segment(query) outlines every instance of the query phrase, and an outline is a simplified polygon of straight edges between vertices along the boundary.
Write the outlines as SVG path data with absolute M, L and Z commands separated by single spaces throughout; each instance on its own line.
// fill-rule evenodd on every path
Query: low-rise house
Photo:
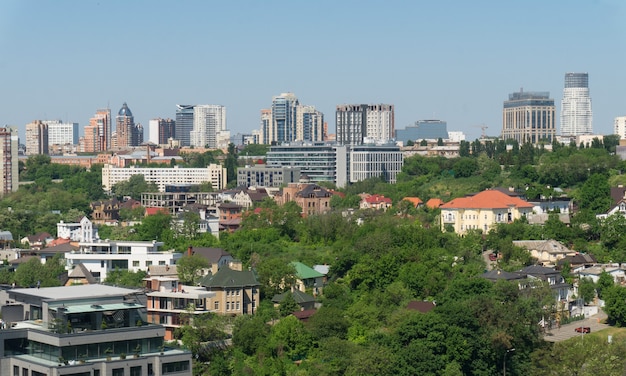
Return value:
M 557 213 L 568 214 L 572 213 L 573 209 L 573 203 L 571 198 L 565 197 L 558 197 L 554 198 L 550 198 L 531 200 L 527 201 L 533 205 L 533 213 L 540 214 Z
M 418 197 L 405 197 L 401 200 L 404 201 L 406 201 L 410 203 L 414 208 L 418 208 L 424 205 L 424 202 Z
M 426 203 L 426 207 L 430 208 L 432 210 L 437 209 L 442 205 L 445 203 L 440 199 L 438 198 L 430 198 Z
M 90 242 L 98 238 L 97 229 L 93 227 L 93 223 L 86 217 L 84 216 L 77 222 L 71 223 L 67 223 L 61 220 L 57 225 L 57 238 L 66 239 L 77 242 Z
M 87 242 L 79 243 L 79 249 L 65 253 L 66 264 L 66 268 L 69 272 L 78 264 L 83 263 L 87 269 L 91 272 L 98 282 L 102 282 L 106 279 L 108 272 L 117 269 L 128 270 L 134 272 L 141 270 L 147 271 L 149 266 L 154 265 L 174 265 L 179 258 L 183 257 L 181 253 L 166 251 L 160 251 L 159 248 L 163 246 L 164 242 L 150 241 L 106 241 L 101 240 L 93 242 Z
M 312 291 L 313 296 L 316 296 L 322 293 L 324 282 L 325 275 L 300 262 L 291 262 L 290 264 L 294 267 L 296 280 L 295 283 L 294 288 L 302 292 L 306 292 L 308 290 Z
M 77 286 L 38 288 L 18 288 L 0 291 L 0 301 L 7 302 L 1 308 L 2 317 L 8 329 L 0 331 L 0 369 L 3 375 L 50 376 L 79 375 L 161 375 L 170 373 L 179 376 L 192 376 L 191 352 L 185 350 L 164 348 L 163 338 L 165 330 L 163 326 L 150 324 L 146 321 L 145 306 L 140 303 L 137 295 L 142 293 L 135 290 L 102 285 L 81 285 Z M 125 357 L 134 353 L 136 357 Z
M 272 299 L 273 304 L 274 302 L 274 307 L 279 307 L 282 302 L 288 295 L 292 295 L 293 298 L 300 308 L 301 311 L 310 310 L 315 308 L 315 298 L 310 295 L 298 290 L 291 291 L 287 291 L 280 294 L 276 294 Z
M 383 195 L 375 194 L 373 195 L 365 194 L 360 195 L 362 199 L 359 205 L 360 209 L 368 209 L 381 210 L 385 211 L 392 206 L 392 199 L 388 198 Z
M 222 248 L 210 247 L 192 247 L 190 246 L 187 251 L 188 256 L 195 254 L 200 256 L 206 259 L 210 264 L 210 269 L 206 271 L 203 275 L 212 274 L 216 274 L 222 267 L 231 263 L 235 261 L 231 254 L 227 252 Z
M 147 298 L 147 321 L 154 324 L 159 324 L 165 326 L 165 340 L 170 341 L 175 339 L 174 334 L 175 330 L 188 323 L 186 316 L 190 315 L 191 322 L 193 322 L 193 316 L 199 315 L 211 312 L 206 303 L 208 299 L 213 297 L 217 294 L 207 291 L 204 287 L 192 286 L 188 286 L 180 284 L 177 277 L 171 277 L 151 276 L 144 279 L 145 285 L 149 292 L 146 294 Z
M 550 268 L 537 265 L 533 265 L 525 267 L 518 272 L 524 274 L 531 278 L 535 278 L 547 282 L 555 295 L 556 300 L 565 302 L 569 301 L 571 293 L 571 285 L 565 282 L 564 278 L 559 271 L 553 268 Z
M 525 240 L 513 241 L 513 245 L 527 249 L 533 258 L 537 259 L 537 263 L 544 265 L 556 265 L 559 260 L 563 259 L 567 256 L 574 256 L 577 252 L 569 249 L 561 243 L 551 239 L 548 240 Z
M 22 244 L 28 244 L 31 250 L 39 250 L 45 247 L 47 243 L 55 239 L 47 232 L 39 232 L 38 234 L 32 235 L 27 236 L 21 239 Z
M 581 269 L 576 271 L 576 275 L 580 278 L 587 278 L 591 279 L 595 283 L 597 283 L 601 274 L 604 272 L 608 273 L 614 280 L 616 284 L 621 284 L 625 282 L 625 269 L 620 266 L 604 265 L 597 265 L 592 267 Z
M 487 233 L 499 223 L 510 223 L 525 216 L 530 213 L 532 213 L 533 205 L 517 197 L 513 197 L 498 190 L 486 190 L 471 196 L 453 199 L 440 207 L 441 211 L 441 226 L 444 231 L 447 226 L 451 226 L 457 234 L 463 234 L 470 230 L 480 230 L 484 233 Z
M 0 249 L 5 250 L 9 248 L 13 242 L 13 237 L 11 232 L 9 231 L 0 231 Z
M 97 280 L 93 276 L 91 272 L 86 268 L 84 264 L 80 263 L 68 274 L 68 279 L 64 286 L 80 285 L 89 284 L 97 284 Z
M 283 188 L 274 198 L 279 205 L 283 205 L 288 202 L 292 201 L 296 202 L 301 209 L 302 216 L 306 217 L 310 215 L 322 214 L 331 211 L 330 202 L 332 193 L 326 189 L 316 184 L 304 182 L 307 180 L 302 180 L 298 183 L 291 183 L 286 187 Z
M 255 204 L 260 203 L 266 199 L 270 197 L 265 188 L 259 187 L 260 188 L 251 187 L 247 189 L 242 189 L 235 193 L 232 198 L 232 202 L 237 204 L 241 206 L 246 210 L 251 208 Z
M 228 265 L 224 265 L 217 273 L 203 277 L 200 281 L 200 285 L 205 287 L 209 291 L 215 293 L 215 296 L 208 298 L 206 303 L 208 308 L 214 312 L 221 315 L 231 315 L 254 314 L 257 309 L 260 297 L 260 283 L 254 271 L 250 270 L 243 271 L 241 262 L 237 261 L 231 261 Z
M 240 205 L 233 203 L 222 203 L 217 206 L 219 220 L 220 230 L 234 231 L 240 227 L 242 218 L 243 209 Z
M 596 258 L 591 254 L 579 253 L 574 254 L 576 255 L 568 256 L 564 257 L 566 258 L 560 259 L 557 263 L 557 268 L 562 269 L 565 264 L 569 264 L 571 270 L 580 270 L 594 265 L 598 262 Z

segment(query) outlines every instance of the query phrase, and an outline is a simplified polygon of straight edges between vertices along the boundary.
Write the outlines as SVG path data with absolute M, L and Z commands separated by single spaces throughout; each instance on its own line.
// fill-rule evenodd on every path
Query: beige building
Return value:
M 212 297 L 206 299 L 206 307 L 213 312 L 222 315 L 233 315 L 252 314 L 256 312 L 259 303 L 260 295 L 259 291 L 260 285 L 255 272 L 251 270 L 242 271 L 242 265 L 240 261 L 232 261 L 227 265 L 222 266 L 218 272 L 212 275 L 208 275 L 201 279 L 200 285 L 206 287 L 207 291 L 216 294 Z
M 331 192 L 313 183 L 304 183 L 289 183 L 278 195 L 274 197 L 279 205 L 283 205 L 290 201 L 294 201 L 301 207 L 303 216 L 326 213 L 331 209 L 330 204 L 330 200 L 332 196 Z
M 525 92 L 521 90 L 520 91 L 509 95 L 509 100 L 504 102 L 503 114 L 502 133 L 501 138 L 505 140 L 512 139 L 516 140 L 520 144 L 527 142 L 534 144 L 538 144 L 542 142 L 549 144 L 555 139 L 556 133 L 555 109 L 554 100 L 549 98 L 549 92 Z
M 454 199 L 440 206 L 441 212 L 441 226 L 443 231 L 448 226 L 452 226 L 457 234 L 463 234 L 470 230 L 480 230 L 485 234 L 499 223 L 510 223 L 517 219 L 532 213 L 533 205 L 517 197 L 513 197 L 507 194 L 497 190 L 486 190 L 475 195 L 471 196 Z
M 49 154 L 48 143 L 48 125 L 40 120 L 36 120 L 26 125 L 26 155 Z
M 7 127 L 3 128 L 0 128 L 0 196 L 13 192 L 18 191 L 18 176 L 19 172 L 18 167 L 18 132 L 16 128 Z

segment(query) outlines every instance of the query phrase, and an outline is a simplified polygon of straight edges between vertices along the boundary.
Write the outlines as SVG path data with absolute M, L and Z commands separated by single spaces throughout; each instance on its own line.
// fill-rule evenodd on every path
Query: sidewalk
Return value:
M 592 333 L 610 327 L 609 325 L 602 323 L 606 320 L 607 316 L 601 309 L 599 313 L 588 318 L 572 322 L 561 326 L 561 328 L 554 328 L 546 332 L 544 336 L 544 340 L 550 342 L 558 342 L 578 336 L 584 336 L 584 334 L 576 332 L 575 328 L 583 326 L 584 327 L 590 327 Z

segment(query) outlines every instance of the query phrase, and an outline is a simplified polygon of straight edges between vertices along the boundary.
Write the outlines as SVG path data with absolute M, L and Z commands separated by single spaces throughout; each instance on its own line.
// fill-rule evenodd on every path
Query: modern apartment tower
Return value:
M 626 116 L 619 116 L 614 119 L 614 130 L 613 134 L 619 135 L 620 139 L 626 139 Z
M 199 147 L 217 148 L 219 139 L 221 134 L 226 131 L 226 108 L 221 105 L 195 105 L 193 111 L 193 129 L 190 135 L 190 146 Z
M 5 127 L 0 129 L 0 196 L 2 196 L 17 191 L 18 187 L 18 134 L 17 128 Z
M 299 104 L 298 98 L 292 93 L 283 93 L 278 96 L 273 97 L 272 104 L 272 114 L 270 136 L 270 142 L 288 142 L 296 140 L 296 109 Z
M 502 139 L 506 140 L 513 139 L 521 144 L 527 142 L 537 145 L 541 142 L 550 143 L 554 140 L 556 133 L 555 110 L 554 99 L 549 98 L 549 92 L 525 92 L 521 90 L 518 92 L 510 94 L 508 100 L 504 102 L 503 108 Z
M 90 120 L 89 125 L 85 127 L 84 143 L 83 147 L 85 152 L 99 152 L 108 150 L 111 146 L 111 110 L 107 108 L 108 109 L 98 109 L 95 115 Z
M 40 120 L 36 120 L 26 125 L 26 155 L 50 154 L 48 147 L 49 143 L 48 130 L 48 125 Z
M 119 111 L 116 117 L 116 143 L 118 148 L 125 148 L 142 145 L 143 141 L 143 127 L 139 124 L 135 124 L 133 115 L 130 109 L 127 105 L 127 103 L 123 103 L 122 107 Z
M 324 141 L 325 137 L 324 118 L 323 114 L 313 106 L 303 105 L 297 106 L 296 117 L 296 140 L 312 142 Z
M 393 139 L 395 130 L 394 117 L 394 106 L 389 104 L 375 104 L 371 105 L 363 104 L 349 104 L 347 105 L 338 105 L 336 109 L 336 139 L 339 144 L 346 145 L 361 145 L 365 143 L 384 143 Z
M 168 143 L 168 139 L 171 138 L 176 139 L 176 125 L 175 121 L 171 119 L 167 119 L 157 118 L 149 121 L 149 141 L 154 144 L 160 145 L 164 145 Z
M 593 134 L 592 115 L 592 108 L 588 82 L 588 73 L 565 73 L 565 83 L 561 105 L 561 136 L 576 136 L 580 135 Z

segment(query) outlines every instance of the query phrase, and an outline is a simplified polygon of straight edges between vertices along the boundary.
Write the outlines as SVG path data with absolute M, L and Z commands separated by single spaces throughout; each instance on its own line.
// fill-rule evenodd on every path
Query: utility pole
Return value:
M 515 351 L 515 348 L 510 348 L 512 349 L 507 349 L 505 353 L 504 352 L 503 363 L 503 376 L 506 376 L 506 357 L 509 352 L 511 352 Z

